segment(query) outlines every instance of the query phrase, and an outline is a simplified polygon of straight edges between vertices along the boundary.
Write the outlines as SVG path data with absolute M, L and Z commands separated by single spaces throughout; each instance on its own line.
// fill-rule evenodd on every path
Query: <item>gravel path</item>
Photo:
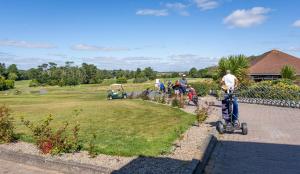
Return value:
M 162 173 L 184 173 L 184 169 L 189 166 L 192 161 L 197 160 L 201 157 L 202 152 L 200 152 L 199 148 L 202 144 L 203 141 L 210 132 L 214 127 L 210 124 L 218 119 L 217 115 L 216 110 L 212 110 L 212 112 L 205 122 L 199 126 L 193 126 L 186 131 L 174 144 L 174 149 L 172 153 L 166 155 L 162 155 L 154 158 L 146 157 L 128 157 L 112 156 L 100 154 L 95 158 L 90 158 L 87 152 L 85 151 L 73 154 L 65 154 L 61 156 L 52 157 L 49 155 L 43 155 L 44 157 L 49 158 L 54 158 L 68 161 L 72 161 L 106 167 L 110 169 L 112 173 L 153 173 L 157 174 Z M 14 144 L 5 144 L 0 146 L 10 150 L 37 155 L 41 155 L 36 147 L 32 144 L 27 143 L 23 142 L 19 142 Z M 196 106 L 186 106 L 183 110 L 190 113 L 194 113 Z M 215 99 L 211 97 L 201 99 L 200 104 L 204 104 L 206 100 L 207 101 L 214 101 Z

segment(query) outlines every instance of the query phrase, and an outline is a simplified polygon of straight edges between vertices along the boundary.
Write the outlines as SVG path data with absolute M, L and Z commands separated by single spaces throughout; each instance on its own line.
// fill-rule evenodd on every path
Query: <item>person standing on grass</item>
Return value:
M 223 116 L 226 121 L 231 121 L 228 114 L 229 104 L 229 97 L 228 93 L 231 91 L 234 91 L 238 85 L 238 79 L 233 75 L 232 75 L 230 70 L 228 70 L 227 69 L 226 74 L 221 80 L 222 88 L 223 89 L 225 93 L 224 100 L 222 100 L 222 104 L 223 108 L 222 110 L 224 110 Z M 232 118 L 235 126 L 238 126 L 238 118 L 239 114 L 238 109 L 238 104 L 237 99 L 235 96 L 233 99 L 233 118 Z
M 186 92 L 188 82 L 187 81 L 186 76 L 187 75 L 183 74 L 181 79 L 179 80 L 180 86 L 180 92 L 181 94 L 185 94 Z

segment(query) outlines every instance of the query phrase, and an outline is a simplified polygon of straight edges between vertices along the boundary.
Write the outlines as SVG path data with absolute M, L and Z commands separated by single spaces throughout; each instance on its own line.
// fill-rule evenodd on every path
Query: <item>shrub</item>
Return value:
M 1 76 L 0 77 L 0 91 L 6 90 L 14 88 L 14 80 L 5 80 L 5 78 Z
M 45 154 L 50 153 L 53 155 L 64 153 L 70 153 L 78 151 L 82 148 L 79 142 L 78 135 L 80 129 L 79 128 L 79 124 L 77 124 L 73 127 L 71 135 L 67 133 L 67 129 L 70 123 L 66 122 L 65 122 L 63 126 L 56 131 L 53 130 L 50 126 L 50 124 L 53 120 L 53 118 L 51 114 L 40 124 L 36 123 L 33 123 L 27 120 L 21 119 L 22 122 L 26 127 L 30 129 L 35 139 L 37 145 L 40 150 Z
M 16 81 L 12 80 L 5 80 L 5 83 L 6 89 L 13 89 L 14 87 L 14 82 Z
M 133 82 L 134 83 L 142 83 L 147 81 L 148 79 L 145 77 L 138 77 L 134 79 Z
M 179 107 L 180 105 L 180 101 L 176 98 L 175 97 L 172 101 L 171 105 L 173 106 L 171 107 Z
M 295 101 L 299 101 L 300 99 L 300 87 L 296 85 L 292 84 L 291 84 L 289 80 L 278 80 L 276 81 L 265 81 L 257 83 L 255 83 L 252 85 L 248 87 L 248 86 L 242 89 L 238 89 L 238 93 L 239 97 L 248 98 L 254 98 L 267 99 L 278 100 Z
M 201 122 L 205 121 L 208 116 L 209 112 L 208 114 L 209 110 L 209 107 L 208 106 L 206 107 L 197 108 L 195 111 L 198 124 L 203 123 Z
M 8 75 L 8 79 L 11 80 L 15 81 L 18 77 L 16 73 L 9 73 Z
M 35 79 L 34 79 L 30 81 L 29 86 L 30 87 L 36 87 L 40 86 L 40 83 Z
M 88 152 L 91 158 L 95 158 L 98 154 L 96 150 L 96 139 L 97 135 L 94 133 L 93 132 L 92 137 L 89 143 Z
M 286 79 L 295 80 L 296 78 L 296 71 L 294 67 L 289 65 L 285 65 L 281 70 L 281 77 Z
M 13 119 L 14 118 L 10 117 L 9 109 L 5 106 L 1 106 L 0 109 L 0 143 L 8 143 L 14 141 L 16 139 L 14 131 Z
M 127 83 L 127 78 L 125 77 L 120 77 L 118 78 L 117 78 L 116 82 L 119 83 L 124 84 L 122 83 Z

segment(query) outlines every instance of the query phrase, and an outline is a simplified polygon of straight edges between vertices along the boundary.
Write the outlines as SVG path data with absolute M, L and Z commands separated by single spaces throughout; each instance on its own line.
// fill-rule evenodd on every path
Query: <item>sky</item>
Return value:
M 216 64 L 221 57 L 238 54 L 251 55 L 259 55 L 275 48 L 300 58 L 300 1 L 296 0 L 0 0 L 0 61 L 7 65 L 15 63 L 21 69 L 28 69 L 47 62 L 55 62 L 62 66 L 66 61 L 73 61 L 77 66 L 83 62 L 95 64 L 102 69 L 133 69 L 151 66 L 158 71 L 186 71 L 193 67 L 202 68 Z

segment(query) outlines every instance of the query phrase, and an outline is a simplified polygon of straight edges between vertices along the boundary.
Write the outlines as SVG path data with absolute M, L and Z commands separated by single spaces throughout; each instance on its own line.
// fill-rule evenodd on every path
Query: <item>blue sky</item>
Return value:
M 187 70 L 193 67 L 201 68 L 216 64 L 220 57 L 234 54 L 257 55 L 261 54 L 272 49 L 278 49 L 296 56 L 300 57 L 300 1 L 291 0 L 163 0 L 22 0 L 0 0 L 0 61 L 9 64 L 16 63 L 20 69 L 30 68 L 49 61 L 56 62 L 63 65 L 65 61 L 73 61 L 78 65 L 84 62 L 96 64 L 99 68 L 108 69 L 134 69 L 141 67 L 151 66 L 157 71 L 180 71 Z

